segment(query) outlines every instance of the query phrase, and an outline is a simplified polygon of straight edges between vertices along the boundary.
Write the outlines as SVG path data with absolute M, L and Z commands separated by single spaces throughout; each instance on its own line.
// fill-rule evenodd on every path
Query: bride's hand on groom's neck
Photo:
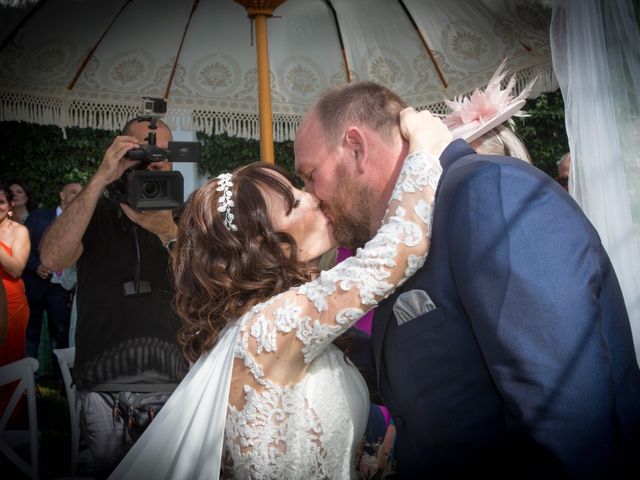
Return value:
M 400 112 L 400 128 L 402 136 L 409 143 L 408 154 L 420 151 L 424 151 L 439 157 L 442 152 L 452 140 L 452 135 L 440 118 L 433 116 L 430 112 L 426 111 L 417 112 L 411 107 L 407 107 Z

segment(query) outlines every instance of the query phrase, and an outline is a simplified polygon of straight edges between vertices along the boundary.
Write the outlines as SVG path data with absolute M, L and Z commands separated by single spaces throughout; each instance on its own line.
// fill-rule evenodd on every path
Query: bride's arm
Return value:
M 256 354 L 278 351 L 277 360 L 287 362 L 293 361 L 302 366 L 309 363 L 318 353 L 369 310 L 389 295 L 424 263 L 429 248 L 435 192 L 442 170 L 437 157 L 451 139 L 451 135 L 440 121 L 426 112 L 418 113 L 408 108 L 401 115 L 401 130 L 409 142 L 409 153 L 404 162 L 379 231 L 368 243 L 353 256 L 324 272 L 315 280 L 285 292 L 255 309 L 248 326 L 252 340 L 256 342 Z

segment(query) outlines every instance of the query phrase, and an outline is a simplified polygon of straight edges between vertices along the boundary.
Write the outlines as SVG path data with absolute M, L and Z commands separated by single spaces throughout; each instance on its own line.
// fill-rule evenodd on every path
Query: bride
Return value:
M 367 311 L 390 294 L 424 263 L 428 251 L 435 190 L 442 170 L 437 155 L 451 137 L 443 123 L 426 112 L 418 113 L 409 108 L 402 111 L 400 129 L 410 146 L 380 230 L 357 254 L 318 276 L 317 260 L 335 245 L 330 224 L 315 197 L 294 187 L 292 179 L 283 168 L 258 162 L 219 176 L 193 193 L 181 217 L 172 262 L 176 292 L 175 305 L 184 323 L 178 337 L 188 358 L 195 363 L 163 409 L 113 473 L 111 478 L 216 478 L 220 471 L 227 478 L 354 478 L 356 453 L 365 431 L 369 402 L 367 387 L 361 375 L 332 342 Z

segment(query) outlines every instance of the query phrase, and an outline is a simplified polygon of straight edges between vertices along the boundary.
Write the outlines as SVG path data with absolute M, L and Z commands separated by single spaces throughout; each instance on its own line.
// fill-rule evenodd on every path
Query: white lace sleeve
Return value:
M 275 352 L 281 342 L 298 350 L 307 364 L 331 342 L 373 307 L 388 296 L 424 263 L 429 247 L 435 192 L 442 171 L 438 158 L 424 152 L 416 152 L 406 158 L 391 198 L 381 227 L 378 232 L 356 255 L 345 260 L 330 270 L 324 272 L 315 280 L 281 294 L 254 308 L 253 317 L 247 325 L 257 345 L 257 354 Z

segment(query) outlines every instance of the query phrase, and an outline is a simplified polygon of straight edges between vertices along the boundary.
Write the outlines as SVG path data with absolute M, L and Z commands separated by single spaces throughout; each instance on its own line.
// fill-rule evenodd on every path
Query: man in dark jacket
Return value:
M 130 150 L 137 150 L 152 138 L 158 148 L 166 149 L 173 136 L 166 123 L 141 116 L 128 122 L 106 151 L 100 167 L 71 205 L 53 224 L 43 238 L 41 249 L 43 263 L 52 270 L 76 264 L 78 283 L 76 342 L 74 378 L 77 387 L 81 429 L 93 456 L 96 478 L 106 478 L 119 462 L 169 397 L 187 371 L 177 340 L 178 320 L 171 308 L 173 289 L 169 277 L 169 249 L 176 236 L 177 227 L 171 210 L 137 211 L 112 192 L 111 186 L 141 163 L 126 156 Z M 170 171 L 173 165 L 168 161 L 154 161 L 145 165 L 148 171 Z
M 45 231 L 53 222 L 67 207 L 83 188 L 81 184 L 75 182 L 64 185 L 60 193 L 60 205 L 54 209 L 40 209 L 32 211 L 24 224 L 28 228 L 32 247 L 27 264 L 23 274 L 23 278 L 30 309 L 30 314 L 26 337 L 27 355 L 37 359 L 40 342 L 43 319 L 43 313 L 46 312 L 50 344 L 51 350 L 58 348 L 67 348 L 68 342 L 72 297 L 75 284 L 75 272 L 73 267 L 64 271 L 53 271 L 43 266 L 40 259 L 39 244 Z M 59 369 L 53 355 L 52 362 L 57 378 L 61 381 Z

